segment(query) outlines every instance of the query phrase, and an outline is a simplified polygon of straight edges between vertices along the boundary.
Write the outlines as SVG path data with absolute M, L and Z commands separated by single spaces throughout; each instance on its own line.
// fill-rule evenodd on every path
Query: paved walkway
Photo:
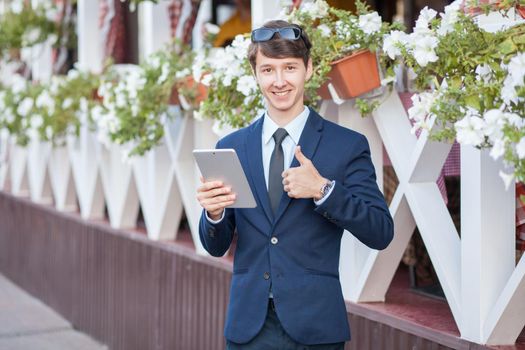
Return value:
M 72 325 L 53 310 L 14 284 L 4 276 L 0 274 L 0 350 L 26 350 L 30 349 L 47 350 L 107 350 L 108 348 L 100 344 L 88 336 L 73 329 Z

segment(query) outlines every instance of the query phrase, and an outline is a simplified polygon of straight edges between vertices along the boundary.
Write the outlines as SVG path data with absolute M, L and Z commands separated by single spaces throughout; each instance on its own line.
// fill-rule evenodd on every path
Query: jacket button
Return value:
M 278 238 L 276 237 L 272 237 L 271 239 L 271 243 L 275 245 L 278 243 Z
M 267 272 L 265 272 L 263 276 L 265 280 L 269 280 L 270 276 L 271 275 Z

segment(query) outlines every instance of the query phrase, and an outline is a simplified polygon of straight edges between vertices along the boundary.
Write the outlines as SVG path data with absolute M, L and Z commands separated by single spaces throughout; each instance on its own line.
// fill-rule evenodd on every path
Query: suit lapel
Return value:
M 273 222 L 273 214 L 270 205 L 264 174 L 262 154 L 262 129 L 264 118 L 260 118 L 253 124 L 246 143 L 247 149 L 247 156 L 252 179 L 256 194 L 259 200 L 258 201 L 269 221 Z
M 310 108 L 310 112 L 304 128 L 299 140 L 299 144 L 303 153 L 308 159 L 312 159 L 315 154 L 321 135 L 323 120 L 321 116 Z M 274 226 L 283 214 L 291 201 L 291 198 L 284 192 L 280 202 L 279 208 L 275 217 Z M 298 160 L 294 157 L 290 167 L 295 167 L 299 166 Z

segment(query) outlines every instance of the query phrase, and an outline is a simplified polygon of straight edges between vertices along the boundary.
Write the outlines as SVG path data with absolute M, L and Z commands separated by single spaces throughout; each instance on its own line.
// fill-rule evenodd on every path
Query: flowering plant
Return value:
M 431 136 L 438 140 L 452 140 L 456 138 L 459 143 L 472 145 L 480 148 L 487 147 L 491 148 L 491 155 L 496 159 L 503 156 L 507 162 L 516 166 L 515 173 L 519 180 L 525 179 L 525 167 L 521 160 L 525 157 L 525 139 L 519 148 L 523 126 L 523 81 L 525 73 L 525 25 L 521 24 L 499 31 L 487 32 L 478 20 L 463 13 L 458 1 L 446 7 L 440 18 L 436 18 L 437 12 L 427 8 L 423 9 L 411 34 L 393 34 L 385 40 L 385 50 L 391 55 L 401 55 L 407 65 L 417 73 L 416 84 L 423 92 L 412 96 L 413 105 L 409 110 L 409 115 L 415 122 L 413 131 L 419 128 L 431 129 L 432 124 L 437 125 L 431 131 Z
M 246 126 L 256 117 L 262 113 L 264 107 L 262 95 L 259 90 L 247 56 L 247 52 L 250 41 L 249 37 L 242 35 L 237 35 L 231 45 L 224 48 L 217 48 L 210 51 L 209 56 L 202 52 L 197 55 L 193 68 L 193 75 L 195 80 L 200 82 L 208 87 L 208 94 L 206 99 L 201 103 L 200 108 L 193 113 L 197 119 L 207 117 L 219 120 L 221 124 L 228 124 L 236 128 Z
M 76 69 L 72 69 L 65 75 L 53 76 L 48 84 L 42 85 L 39 95 L 35 99 L 35 104 L 32 112 L 30 126 L 28 130 L 30 137 L 50 142 L 55 146 L 61 146 L 65 144 L 67 135 L 74 135 L 78 136 L 83 116 L 86 116 L 85 121 L 89 122 L 90 111 L 99 103 L 95 98 L 94 94 L 99 84 L 99 77 L 86 71 L 80 71 Z
M 61 26 L 55 21 L 60 10 L 59 6 L 54 4 L 53 1 L 41 1 L 36 5 L 32 5 L 32 2 L 21 0 L 12 0 L 6 11 L 0 14 L 0 51 L 5 54 L 8 50 L 26 47 L 30 47 L 36 44 L 41 43 L 49 39 L 52 44 L 55 44 L 65 28 Z M 71 34 L 75 31 L 71 29 Z M 73 37 L 71 42 L 75 42 Z
M 112 66 L 103 76 L 98 92 L 102 99 L 102 106 L 94 110 L 94 118 L 98 127 L 98 133 L 100 141 L 107 145 L 112 142 L 125 146 L 126 156 L 142 155 L 159 143 L 164 134 L 163 124 L 167 116 L 168 102 L 173 87 L 177 80 L 189 74 L 193 56 L 192 51 L 175 43 L 171 48 L 160 51 L 148 57 L 146 61 L 139 66 L 127 65 Z

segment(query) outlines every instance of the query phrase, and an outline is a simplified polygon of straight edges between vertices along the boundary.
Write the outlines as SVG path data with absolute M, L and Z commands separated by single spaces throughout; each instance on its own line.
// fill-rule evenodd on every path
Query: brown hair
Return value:
M 274 28 L 295 27 L 301 29 L 301 38 L 297 40 L 282 39 L 278 33 L 275 33 L 273 37 L 270 40 L 262 42 L 251 43 L 248 49 L 248 58 L 251 65 L 255 72 L 256 58 L 259 49 L 264 56 L 275 58 L 283 58 L 290 57 L 303 59 L 305 66 L 307 66 L 310 56 L 311 43 L 305 31 L 298 25 L 289 23 L 283 20 L 273 20 L 267 22 L 262 26 L 265 28 Z

